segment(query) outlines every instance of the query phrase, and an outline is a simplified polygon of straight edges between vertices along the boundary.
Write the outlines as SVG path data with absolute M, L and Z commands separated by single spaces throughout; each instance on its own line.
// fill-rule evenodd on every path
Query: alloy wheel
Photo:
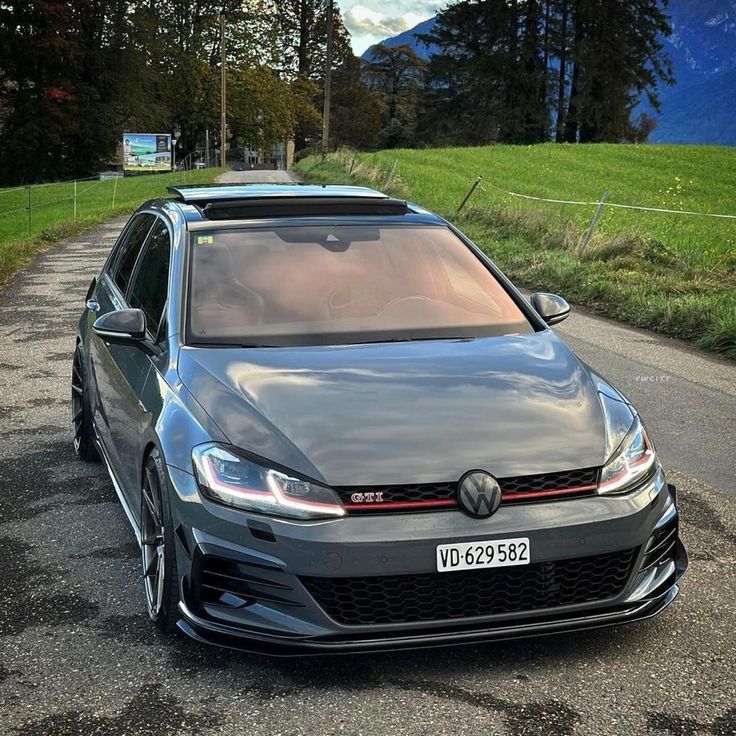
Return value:
M 82 372 L 81 359 L 79 351 L 76 351 L 74 356 L 73 363 L 71 390 L 71 422 L 73 434 L 73 439 L 75 452 L 79 454 L 84 430 L 84 380 Z
M 160 614 L 164 596 L 165 560 L 165 533 L 164 529 L 161 490 L 159 480 L 154 466 L 149 461 L 146 465 L 141 496 L 141 524 L 142 540 L 141 544 L 145 594 L 149 613 L 152 619 L 156 619 Z

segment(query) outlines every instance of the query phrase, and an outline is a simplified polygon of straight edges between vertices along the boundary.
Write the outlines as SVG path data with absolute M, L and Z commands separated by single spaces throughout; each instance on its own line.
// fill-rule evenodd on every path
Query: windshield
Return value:
M 522 312 L 488 269 L 456 235 L 443 226 L 330 225 L 302 226 L 291 225 L 252 229 L 199 231 L 193 232 L 189 301 L 188 342 L 195 344 L 232 344 L 273 346 L 341 344 L 402 340 L 487 336 L 534 331 Z

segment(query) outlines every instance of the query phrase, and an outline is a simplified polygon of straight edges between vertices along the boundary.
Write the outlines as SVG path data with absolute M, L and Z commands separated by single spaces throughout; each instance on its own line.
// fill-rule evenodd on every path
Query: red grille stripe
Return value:
M 410 501 L 359 503 L 345 503 L 344 508 L 349 511 L 368 510 L 382 511 L 380 510 L 443 507 L 457 506 L 456 498 L 423 501 Z M 571 494 L 582 493 L 597 489 L 597 484 L 560 489 L 540 490 L 534 490 L 506 493 L 502 495 L 504 501 L 522 500 L 526 499 L 550 497 Z
M 581 486 L 561 489 L 539 490 L 533 490 L 507 493 L 502 495 L 503 500 L 510 501 L 516 499 L 538 498 L 568 494 L 581 493 L 597 489 L 596 483 L 591 485 Z

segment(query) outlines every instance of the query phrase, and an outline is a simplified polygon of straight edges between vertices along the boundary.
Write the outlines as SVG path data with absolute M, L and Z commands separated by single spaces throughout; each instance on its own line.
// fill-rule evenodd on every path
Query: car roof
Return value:
M 275 183 L 192 185 L 168 186 L 168 190 L 180 201 L 190 204 L 264 198 L 317 197 L 342 197 L 378 199 L 388 199 L 388 195 L 366 187 L 338 185 L 314 185 L 295 183 Z
M 366 187 L 338 185 L 318 185 L 294 183 L 256 183 L 252 184 L 229 184 L 168 186 L 174 197 L 156 203 L 167 208 L 174 207 L 183 214 L 188 226 L 204 223 L 223 225 L 255 220 L 278 220 L 282 218 L 347 217 L 365 218 L 375 221 L 376 216 L 401 220 L 442 222 L 441 218 L 405 201 Z

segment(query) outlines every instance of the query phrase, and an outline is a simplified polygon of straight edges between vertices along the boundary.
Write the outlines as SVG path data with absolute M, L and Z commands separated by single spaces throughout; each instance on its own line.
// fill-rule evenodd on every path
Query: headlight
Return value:
M 345 510 L 333 490 L 315 483 L 294 477 L 279 471 L 262 466 L 214 443 L 208 443 L 194 448 L 192 452 L 193 463 L 199 484 L 204 494 L 217 502 L 235 507 L 277 516 L 305 519 L 345 516 Z
M 598 493 L 603 494 L 626 493 L 652 473 L 656 463 L 656 458 L 654 449 L 638 417 L 634 416 L 633 422 L 623 440 L 602 469 L 601 478 Z

